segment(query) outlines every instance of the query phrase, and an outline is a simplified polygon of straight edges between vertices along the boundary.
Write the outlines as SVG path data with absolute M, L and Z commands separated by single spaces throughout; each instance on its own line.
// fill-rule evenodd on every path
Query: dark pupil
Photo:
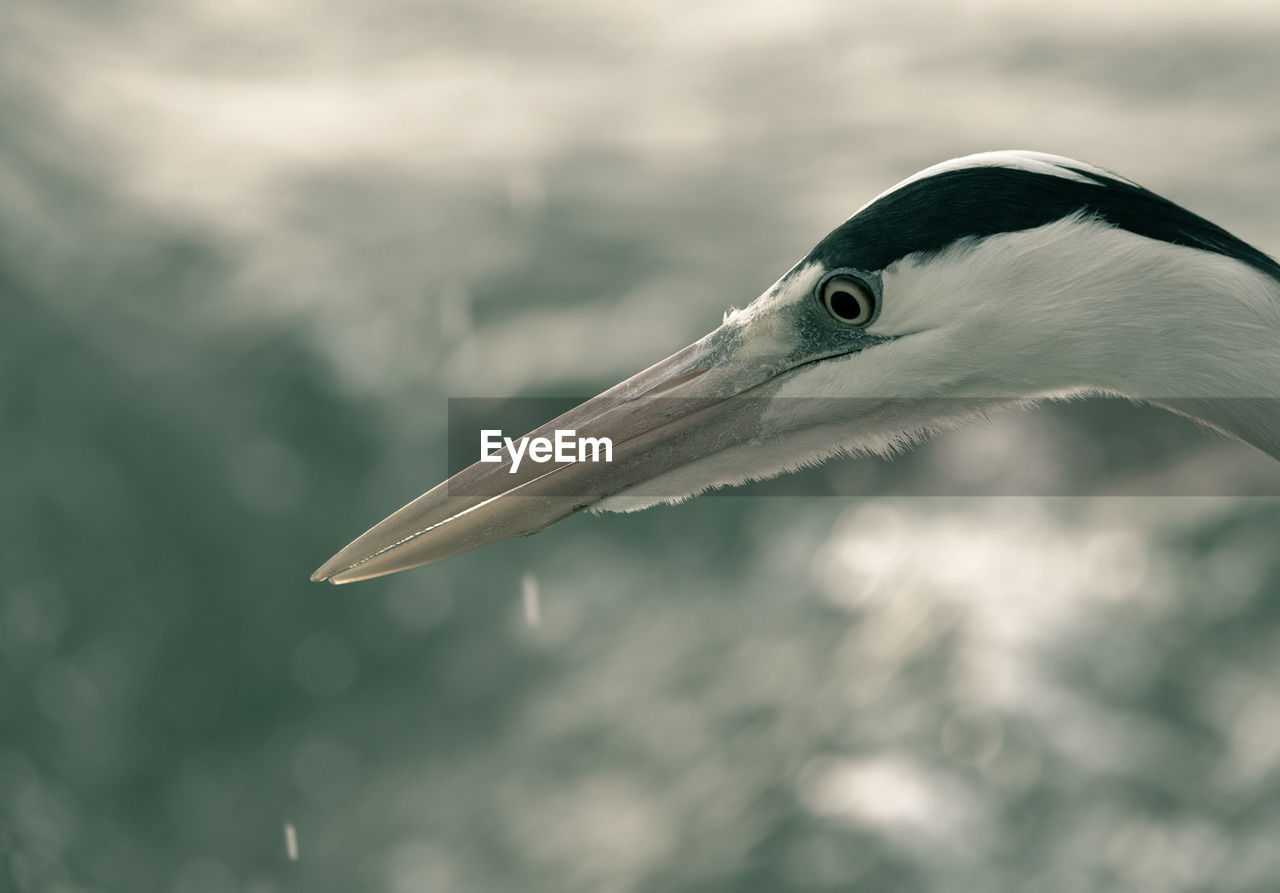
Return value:
M 834 291 L 830 296 L 830 308 L 838 316 L 845 319 L 855 319 L 861 314 L 862 310 L 860 303 L 851 292 L 844 290 Z

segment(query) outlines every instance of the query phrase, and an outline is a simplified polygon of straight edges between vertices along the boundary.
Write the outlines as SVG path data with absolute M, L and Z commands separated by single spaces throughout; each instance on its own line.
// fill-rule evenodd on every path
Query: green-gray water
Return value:
M 1079 157 L 1131 176 L 1273 253 L 1278 252 L 1280 13 L 1273 4 L 876 4 L 825 2 L 363 4 L 349 9 L 312 1 L 64 4 L 17 0 L 0 11 L 0 536 L 0 890 L 123 893 L 542 891 L 1269 891 L 1280 876 L 1280 504 L 1246 498 L 900 499 L 717 497 L 632 515 L 575 518 L 548 531 L 386 580 L 333 589 L 306 576 L 357 532 L 436 482 L 445 473 L 447 397 L 590 394 L 684 345 L 763 290 L 831 227 L 885 187 L 935 160 L 990 148 L 1027 147 Z M 1071 423 L 1106 425 L 1116 407 L 1020 415 L 940 440 L 903 463 L 844 463 L 873 479 L 907 478 L 933 467 L 1037 462 L 1051 476 Z M 1175 445 L 1145 475 L 1201 474 L 1238 494 L 1240 468 L 1219 440 L 1174 425 Z

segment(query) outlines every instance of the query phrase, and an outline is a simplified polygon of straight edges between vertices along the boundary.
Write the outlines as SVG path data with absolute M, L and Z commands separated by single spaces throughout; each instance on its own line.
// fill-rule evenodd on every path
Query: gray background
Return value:
M 0 18 L 0 890 L 199 893 L 491 891 L 1267 891 L 1280 878 L 1280 509 L 1249 498 L 709 498 L 629 516 L 577 517 L 545 533 L 384 580 L 338 589 L 305 578 L 347 539 L 438 480 L 445 470 L 447 397 L 591 394 L 697 338 L 758 293 L 862 202 L 924 165 L 965 152 L 1016 146 L 1073 155 L 1134 177 L 1272 252 L 1278 251 L 1280 8 L 1273 3 L 848 3 L 831 0 L 612 3 L 192 2 L 61 3 L 10 0 Z M 937 466 L 1052 476 L 1076 425 L 1111 425 L 1115 407 L 1039 412 L 946 437 L 906 463 L 843 463 L 879 480 Z M 1171 447 L 1133 472 L 1173 480 L 1195 473 L 1235 494 L 1250 463 L 1191 427 L 1170 425 Z M 521 591 L 539 590 L 540 624 L 527 622 Z M 296 826 L 301 858 L 287 859 L 284 824 Z

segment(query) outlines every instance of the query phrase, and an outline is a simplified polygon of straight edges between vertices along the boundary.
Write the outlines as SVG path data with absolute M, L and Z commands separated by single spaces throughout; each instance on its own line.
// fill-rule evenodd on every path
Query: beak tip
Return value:
M 334 561 L 339 557 L 335 555 L 333 558 L 326 562 L 315 571 L 310 577 L 310 582 L 327 582 L 335 584 L 341 581 L 335 579 L 346 567 L 344 564 Z
M 415 563 L 396 564 L 386 567 L 378 567 L 378 562 L 371 560 L 379 556 L 375 555 L 365 558 L 354 558 L 343 550 L 317 569 L 310 577 L 310 581 L 320 583 L 326 582 L 332 585 L 341 585 L 361 581 L 416 566 Z

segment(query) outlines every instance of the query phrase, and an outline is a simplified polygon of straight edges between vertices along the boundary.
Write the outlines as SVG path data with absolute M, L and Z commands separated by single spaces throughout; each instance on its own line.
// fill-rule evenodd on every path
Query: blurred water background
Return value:
M 68 3 L 10 0 L 0 11 L 0 661 L 0 891 L 223 893 L 485 891 L 1262 891 L 1280 888 L 1280 507 L 1229 488 L 1206 498 L 708 498 L 628 516 L 577 517 L 547 532 L 381 581 L 340 588 L 308 584 L 307 574 L 360 530 L 439 480 L 445 470 L 447 397 L 592 394 L 696 338 L 757 294 L 862 202 L 924 165 L 966 152 L 1021 146 L 1080 157 L 1133 177 L 1273 253 L 1280 249 L 1279 6 L 1269 2 L 881 3 L 796 0 L 323 4 L 315 0 Z M 896 486 L 933 464 L 1052 470 L 1077 426 L 1109 427 L 1127 404 L 1022 414 L 935 442 L 904 463 L 843 463 Z M 1219 441 L 1171 420 L 1167 452 L 1139 463 L 1147 476 L 1235 475 Z

